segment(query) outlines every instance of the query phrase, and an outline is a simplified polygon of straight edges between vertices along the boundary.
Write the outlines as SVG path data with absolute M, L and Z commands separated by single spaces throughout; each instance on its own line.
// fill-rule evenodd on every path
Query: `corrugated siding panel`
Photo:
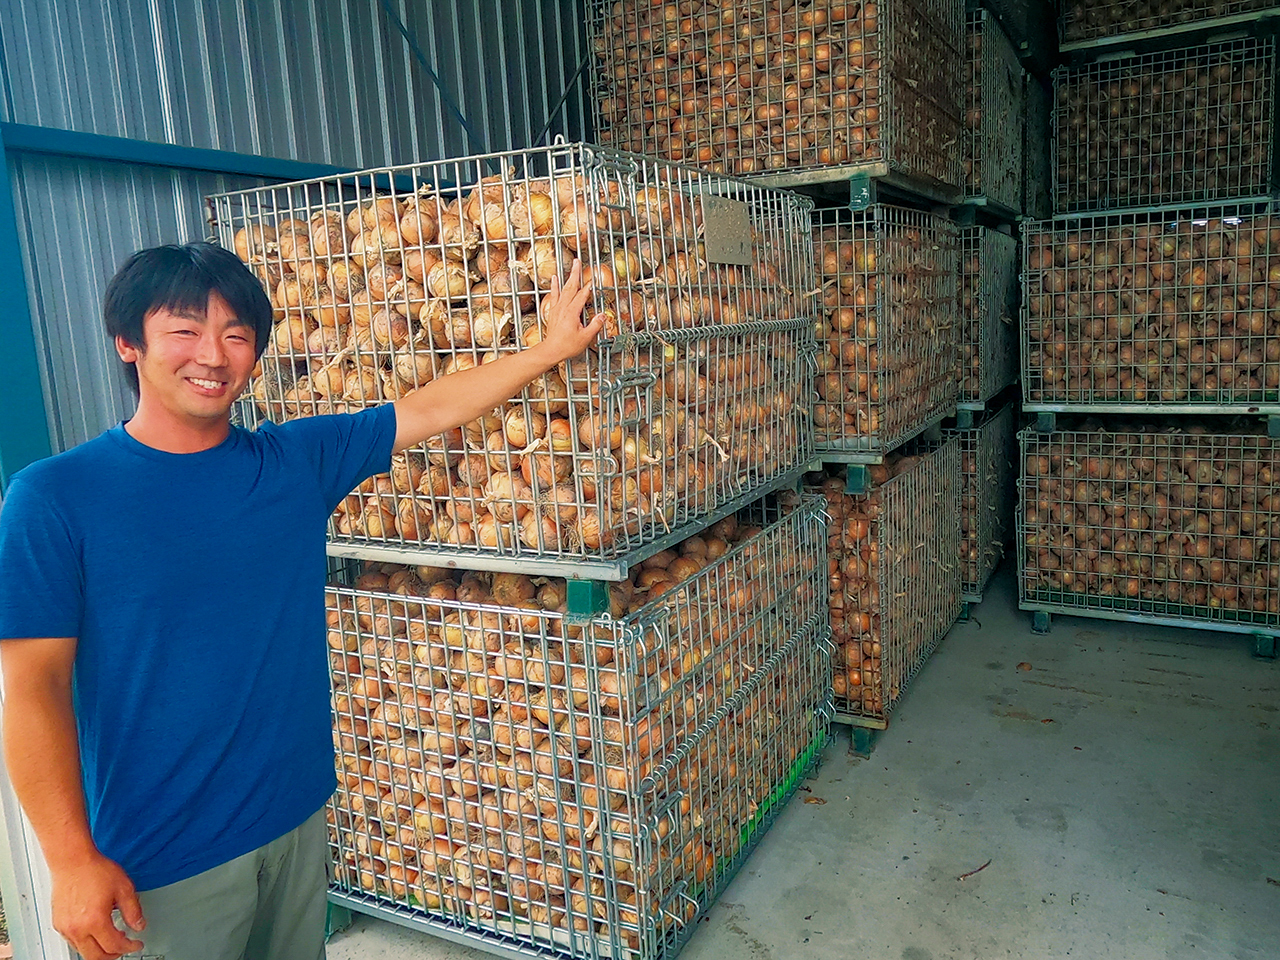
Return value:
M 527 146 L 538 136 L 587 49 L 584 6 L 555 0 L 463 0 L 448 4 L 387 0 L 475 131 L 467 136 L 380 0 L 254 2 L 245 0 L 20 0 L 0 5 L 0 51 L 4 56 L 3 117 L 14 122 L 360 167 Z M 13 154 L 15 204 L 24 227 L 23 245 L 53 443 L 60 451 L 90 438 L 131 412 L 133 400 L 101 329 L 100 306 L 103 286 L 123 259 L 139 247 L 198 238 L 206 233 L 202 197 L 255 182 L 178 171 Z M 585 138 L 585 86 L 579 84 L 549 133 Z
M 101 298 L 107 281 L 126 257 L 137 248 L 203 238 L 209 234 L 203 198 L 210 193 L 254 186 L 262 181 L 115 164 L 93 164 L 36 156 L 12 157 L 15 203 L 22 225 L 24 255 L 43 378 L 54 450 L 63 450 L 94 437 L 133 411 L 133 399 L 115 354 L 102 329 Z
M 0 5 L 0 33 L 7 76 L 4 118 L 21 123 L 357 167 L 375 166 L 530 145 L 586 51 L 584 5 L 551 0 L 460 0 L 450 3 L 424 3 L 419 0 L 282 0 L 272 3 L 232 0 L 20 0 Z M 468 137 L 395 24 L 398 16 L 476 135 Z M 582 137 L 582 91 L 568 105 L 572 125 L 553 128 Z

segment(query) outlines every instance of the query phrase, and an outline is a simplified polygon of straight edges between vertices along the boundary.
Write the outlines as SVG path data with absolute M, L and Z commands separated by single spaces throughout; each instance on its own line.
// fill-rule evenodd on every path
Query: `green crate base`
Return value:
M 1041 590 L 1026 592 L 1021 607 L 1028 610 L 1041 609 L 1055 614 L 1089 616 L 1091 612 L 1114 614 L 1131 614 L 1144 617 L 1157 618 L 1163 622 L 1176 621 L 1175 626 L 1240 633 L 1280 632 L 1280 623 L 1273 614 L 1226 610 L 1208 613 L 1203 608 L 1118 597 L 1107 597 Z

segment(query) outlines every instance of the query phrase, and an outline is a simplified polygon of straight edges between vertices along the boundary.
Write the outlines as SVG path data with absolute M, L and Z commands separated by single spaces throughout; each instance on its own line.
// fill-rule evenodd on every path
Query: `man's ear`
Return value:
M 127 363 L 134 363 L 139 359 L 143 351 L 138 347 L 130 343 L 121 335 L 115 336 L 115 346 L 117 353 L 121 360 Z

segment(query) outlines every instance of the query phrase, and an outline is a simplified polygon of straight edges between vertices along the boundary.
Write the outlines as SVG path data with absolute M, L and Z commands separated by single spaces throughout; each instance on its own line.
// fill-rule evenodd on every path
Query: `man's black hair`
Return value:
M 193 242 L 182 245 L 166 245 L 137 251 L 119 269 L 106 288 L 103 310 L 106 331 L 111 340 L 120 335 L 129 345 L 145 350 L 144 318 L 156 309 L 204 314 L 211 293 L 217 292 L 237 317 L 254 331 L 256 353 L 259 358 L 268 344 L 273 320 L 272 305 L 261 283 L 233 253 L 217 245 L 204 242 Z M 137 371 L 133 363 L 125 363 L 126 376 L 136 394 L 139 390 Z

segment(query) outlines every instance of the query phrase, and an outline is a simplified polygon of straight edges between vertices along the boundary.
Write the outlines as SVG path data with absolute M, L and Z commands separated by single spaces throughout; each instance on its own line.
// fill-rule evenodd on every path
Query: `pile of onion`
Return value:
M 235 249 L 269 285 L 278 320 L 249 392 L 261 415 L 274 420 L 353 410 L 399 398 L 434 378 L 484 364 L 537 343 L 545 334 L 541 299 L 577 256 L 595 292 L 586 312 L 606 311 L 608 340 L 537 380 L 510 404 L 402 456 L 390 475 L 372 479 L 342 505 L 334 521 L 339 536 L 503 551 L 604 555 L 661 534 L 790 466 L 804 427 L 806 380 L 800 355 L 807 333 L 799 319 L 810 266 L 796 261 L 793 225 L 774 211 L 754 227 L 752 265 L 710 264 L 704 257 L 701 199 L 665 184 L 660 173 L 644 184 L 590 183 L 580 175 L 524 180 L 509 170 L 470 187 L 393 196 L 250 224 L 235 235 Z M 705 339 L 665 338 L 663 331 L 693 326 L 706 331 Z M 748 321 L 790 321 L 739 335 Z M 655 337 L 624 342 L 618 336 L 649 333 Z
M 1056 76 L 1056 212 L 1063 213 L 1137 206 L 1219 200 L 1265 195 L 1269 186 L 1275 61 L 1270 40 L 1244 40 L 1091 65 Z
M 1272 6 L 1272 0 L 1215 0 L 1209 4 L 1200 0 L 1077 0 L 1059 12 L 1063 40 L 1068 42 L 1117 36 L 1122 34 L 1193 22 L 1214 17 L 1263 10 Z
M 926 454 L 891 454 L 884 464 L 867 467 L 868 490 L 865 494 L 846 495 L 843 475 L 810 475 L 810 487 L 826 496 L 829 521 L 828 555 L 832 637 L 838 649 L 832 658 L 834 691 L 838 710 L 856 715 L 883 717 L 900 696 L 919 663 L 953 624 L 958 607 L 959 573 L 954 558 L 955 531 L 943 531 L 935 525 L 955 522 L 954 506 L 943 503 L 951 479 L 942 475 L 957 464 L 948 447 Z M 911 496 L 887 497 L 886 485 L 900 477 L 910 484 Z M 897 513 L 887 513 L 886 505 L 897 507 Z
M 815 330 L 819 346 L 816 402 L 813 417 L 817 445 L 838 447 L 859 437 L 888 442 L 906 436 L 953 409 L 956 397 L 955 358 L 958 257 L 954 228 L 939 217 L 884 205 L 879 213 L 855 214 L 851 222 L 825 223 L 815 229 L 815 254 L 820 284 L 818 315 Z
M 1180 402 L 1245 403 L 1272 400 L 1280 393 L 1280 218 L 1243 212 L 1238 218 L 1201 218 L 1191 209 L 1171 216 L 1139 218 L 1133 224 L 1091 219 L 1079 225 L 1045 222 L 1026 226 L 1024 277 L 1027 346 L 1025 396 L 1037 402 Z
M 1200 425 L 1127 425 L 1112 433 L 1086 421 L 1079 430 L 1025 435 L 1020 501 L 1023 534 L 1023 590 L 1028 598 L 1091 605 L 1131 602 L 1137 608 L 1177 616 L 1274 624 L 1280 611 L 1280 545 L 1280 446 L 1259 432 L 1218 434 Z
M 641 912 L 662 924 L 692 920 L 656 915 L 677 883 L 705 879 L 738 850 L 743 826 L 776 784 L 754 782 L 753 772 L 779 777 L 797 757 L 795 738 L 782 735 L 822 698 L 820 683 L 796 696 L 794 680 L 780 674 L 764 680 L 718 723 L 715 734 L 690 740 L 690 734 L 756 672 L 780 642 L 773 617 L 796 602 L 795 583 L 812 581 L 798 552 L 773 533 L 731 517 L 645 563 L 609 591 L 613 617 L 622 619 L 680 585 L 685 596 L 636 641 L 599 619 L 584 627 L 566 624 L 564 580 L 373 563 L 350 587 L 332 586 L 328 605 L 340 785 L 330 817 L 340 884 L 434 912 L 486 921 L 515 919 L 609 936 L 637 946 Z M 679 798 L 652 810 L 639 783 L 650 775 L 658 781 L 657 796 Z M 642 826 L 652 830 L 649 856 L 637 848 Z M 615 926 L 607 906 L 620 905 Z M 714 563 L 714 578 L 698 577 Z
M 724 172 L 745 174 L 887 160 L 950 183 L 958 177 L 957 152 L 962 113 L 958 98 L 961 37 L 905 9 L 895 19 L 896 45 L 887 49 L 889 33 L 880 3 L 836 0 L 709 0 L 693 3 L 674 1 L 654 4 L 614 3 L 602 17 L 594 42 L 601 95 L 597 103 L 597 131 L 604 144 Z M 890 93 L 903 116 L 893 124 L 884 123 Z

